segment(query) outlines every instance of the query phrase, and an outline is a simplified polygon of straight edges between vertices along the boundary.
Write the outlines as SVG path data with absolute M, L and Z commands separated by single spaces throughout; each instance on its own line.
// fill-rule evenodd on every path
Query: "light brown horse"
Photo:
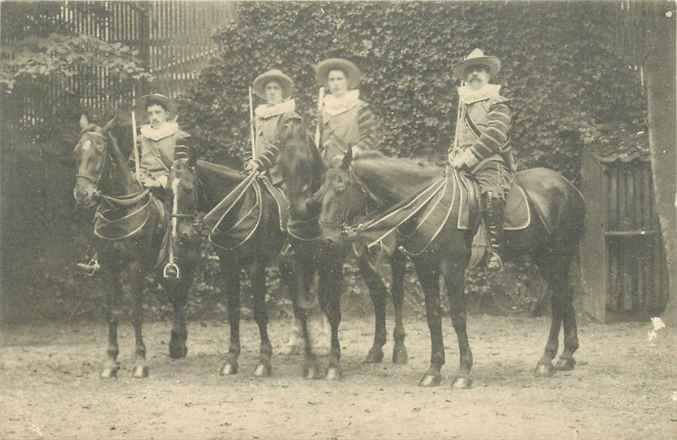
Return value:
M 444 277 L 453 326 L 457 336 L 460 355 L 460 365 L 453 387 L 464 388 L 470 387 L 473 359 L 466 330 L 466 309 L 464 293 L 464 273 L 469 260 L 475 227 L 468 230 L 458 229 L 461 202 L 448 204 L 449 209 L 406 211 L 417 200 L 423 200 L 434 192 L 436 182 L 445 182 L 441 167 L 421 166 L 417 161 L 387 157 L 377 152 L 366 152 L 354 158 L 349 148 L 345 156 L 334 161 L 328 171 L 325 185 L 315 196 L 322 201 L 322 217 L 323 235 L 328 246 L 361 239 L 374 244 L 387 235 L 395 236 L 406 250 L 423 224 L 440 225 L 425 247 L 417 247 L 415 252 L 409 250 L 425 295 L 426 313 L 431 336 L 431 365 L 420 381 L 421 386 L 439 385 L 445 358 L 441 327 L 439 277 Z M 531 224 L 523 230 L 505 231 L 506 257 L 531 253 L 551 289 L 552 320 L 546 347 L 536 369 L 538 375 L 551 375 L 555 369 L 573 369 L 575 364 L 573 355 L 578 347 L 576 318 L 568 278 L 569 267 L 583 233 L 584 201 L 574 186 L 556 172 L 545 169 L 533 169 L 516 174 L 516 180 L 531 198 L 543 200 L 551 224 L 547 225 L 539 212 L 530 204 Z M 451 168 L 446 188 L 450 194 L 468 195 Z M 368 202 L 379 206 L 380 210 L 356 225 L 358 217 L 364 214 Z M 562 325 L 564 329 L 564 349 L 553 366 L 558 350 L 558 337 Z

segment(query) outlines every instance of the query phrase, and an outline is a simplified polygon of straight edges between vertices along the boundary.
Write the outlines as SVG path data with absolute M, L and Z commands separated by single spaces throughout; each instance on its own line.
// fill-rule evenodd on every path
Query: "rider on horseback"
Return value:
M 256 107 L 255 112 L 255 133 L 254 156 L 247 161 L 245 167 L 249 171 L 253 172 L 266 170 L 271 181 L 276 187 L 280 187 L 283 182 L 282 176 L 277 165 L 278 156 L 280 152 L 275 137 L 278 125 L 284 117 L 302 118 L 296 113 L 295 100 L 291 97 L 293 90 L 294 84 L 291 78 L 278 69 L 272 69 L 258 76 L 253 83 L 254 93 L 266 102 Z
M 169 173 L 175 157 L 175 151 L 178 145 L 186 145 L 190 135 L 178 128 L 176 117 L 176 111 L 172 102 L 167 96 L 156 93 L 141 97 L 142 104 L 148 116 L 148 124 L 141 126 L 138 141 L 141 156 L 139 165 L 140 171 L 140 182 L 144 187 L 152 189 L 162 199 L 166 198 Z
M 504 207 L 515 167 L 510 144 L 509 133 L 511 128 L 512 116 L 509 100 L 499 94 L 500 85 L 489 84 L 489 79 L 500 70 L 501 64 L 497 57 L 487 56 L 479 49 L 474 49 L 454 70 L 455 77 L 464 81 L 464 85 L 458 88 L 459 98 L 459 113 L 457 119 L 455 139 L 449 151 L 449 162 L 454 168 L 468 170 L 478 182 L 481 194 L 482 214 L 488 233 L 491 249 L 487 262 L 487 268 L 491 271 L 500 270 L 503 265 L 499 253 L 503 233 Z
M 320 150 L 325 163 L 338 155 L 343 156 L 346 147 L 352 147 L 356 152 L 378 148 L 381 140 L 379 123 L 367 103 L 360 99 L 359 90 L 361 75 L 359 68 L 353 63 L 347 60 L 338 58 L 333 58 L 322 61 L 316 68 L 318 80 L 321 85 L 328 87 L 330 95 L 325 95 L 322 104 Z

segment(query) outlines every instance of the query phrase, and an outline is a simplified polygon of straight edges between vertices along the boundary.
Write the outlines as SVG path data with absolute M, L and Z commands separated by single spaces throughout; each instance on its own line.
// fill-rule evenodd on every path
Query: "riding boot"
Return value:
M 500 253 L 503 236 L 504 206 L 505 200 L 499 196 L 497 197 L 493 192 L 488 192 L 482 195 L 483 208 L 482 211 L 489 241 L 490 249 L 487 257 L 486 264 L 487 269 L 491 272 L 499 271 L 503 269 L 503 264 Z

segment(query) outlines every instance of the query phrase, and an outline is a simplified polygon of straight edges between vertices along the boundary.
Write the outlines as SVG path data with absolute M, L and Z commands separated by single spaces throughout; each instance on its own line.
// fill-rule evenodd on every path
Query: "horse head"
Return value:
M 279 123 L 276 136 L 280 149 L 279 167 L 284 179 L 287 196 L 290 202 L 290 214 L 293 219 L 300 219 L 307 220 L 316 215 L 319 210 L 319 205 L 313 203 L 315 192 L 321 188 L 324 171 L 324 165 L 318 152 L 309 136 L 302 118 L 297 115 L 285 115 Z
M 96 203 L 101 193 L 99 186 L 110 165 L 110 160 L 105 139 L 105 130 L 91 122 L 87 116 L 83 114 L 80 119 L 80 137 L 73 150 L 73 155 L 76 169 L 75 182 L 73 193 L 77 205 L 86 208 L 92 208 Z
M 197 223 L 199 204 L 199 181 L 196 170 L 196 161 L 193 153 L 191 149 L 184 149 L 177 147 L 174 161 L 169 174 L 168 185 L 171 188 L 174 199 L 174 211 L 172 215 L 176 220 L 177 225 L 176 232 L 179 248 L 191 248 L 196 247 L 199 241 L 198 221 Z
M 351 148 L 347 148 L 344 156 L 336 156 L 330 160 L 323 187 L 314 195 L 321 205 L 320 222 L 324 245 L 333 246 L 347 241 L 346 229 L 357 217 L 366 213 L 369 196 L 353 171 L 352 167 L 353 157 L 353 152 Z

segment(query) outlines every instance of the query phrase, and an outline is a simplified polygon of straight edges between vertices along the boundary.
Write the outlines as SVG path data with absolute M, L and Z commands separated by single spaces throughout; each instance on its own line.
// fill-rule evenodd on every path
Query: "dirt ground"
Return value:
M 243 349 L 238 376 L 218 376 L 228 336 L 224 322 L 191 322 L 188 358 L 176 361 L 167 358 L 168 322 L 147 323 L 145 329 L 151 376 L 144 380 L 133 379 L 130 374 L 133 337 L 130 324 L 120 326 L 122 368 L 118 380 L 104 381 L 98 377 L 106 333 L 100 323 L 22 325 L 2 328 L 0 359 L 0 439 L 336 439 L 626 439 L 677 440 L 677 331 L 663 329 L 653 347 L 647 341 L 647 323 L 603 325 L 581 322 L 577 369 L 544 380 L 531 374 L 544 346 L 548 321 L 544 318 L 469 317 L 469 330 L 475 361 L 473 389 L 452 391 L 450 383 L 458 361 L 455 336 L 449 322 L 445 320 L 445 340 L 447 359 L 442 386 L 429 389 L 418 388 L 417 381 L 429 364 L 429 339 L 425 320 L 412 317 L 406 321 L 409 364 L 395 367 L 390 361 L 391 342 L 386 347 L 386 360 L 380 365 L 361 364 L 372 338 L 371 320 L 348 318 L 342 326 L 344 380 L 337 383 L 305 380 L 300 377 L 300 356 L 274 356 L 274 375 L 270 378 L 253 378 L 259 336 L 253 321 L 243 322 Z M 270 328 L 275 350 L 280 351 L 286 339 L 288 321 L 273 321 Z

